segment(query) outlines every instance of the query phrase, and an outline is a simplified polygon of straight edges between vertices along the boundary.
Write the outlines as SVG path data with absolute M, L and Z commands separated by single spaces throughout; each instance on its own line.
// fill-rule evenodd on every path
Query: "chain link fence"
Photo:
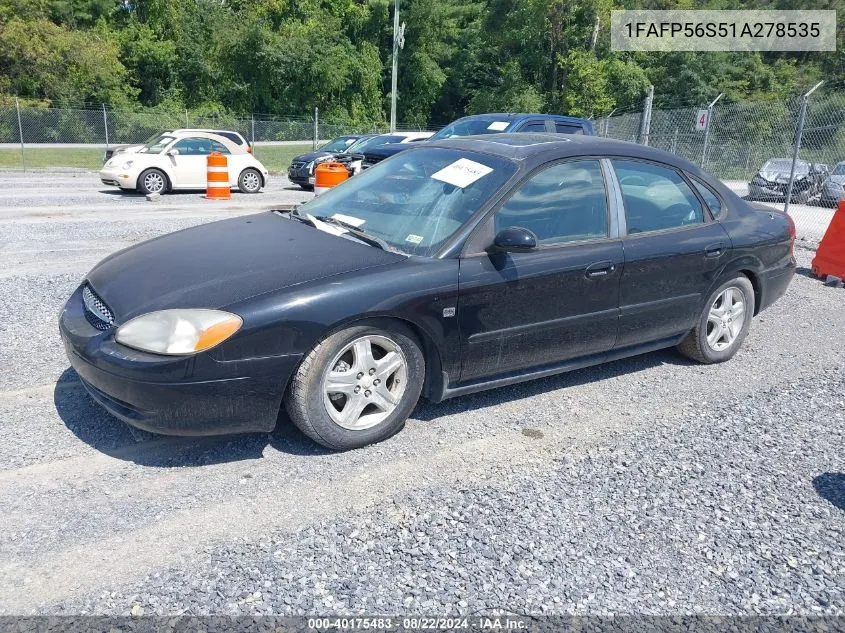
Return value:
M 800 236 L 810 241 L 820 241 L 829 223 L 838 200 L 845 199 L 845 92 L 820 90 L 816 92 L 787 100 L 736 104 L 718 101 L 694 107 L 660 109 L 644 104 L 642 111 L 619 111 L 595 122 L 597 135 L 649 145 L 685 158 L 722 180 L 739 195 L 772 203 L 788 211 L 795 221 Z
M 216 129 L 236 131 L 255 144 L 257 157 L 271 147 L 289 145 L 318 145 L 324 140 L 347 134 L 378 133 L 388 132 L 387 124 L 355 124 L 320 120 L 318 112 L 302 117 L 282 117 L 257 114 L 248 118 L 229 116 L 196 116 L 184 111 L 154 111 L 140 112 L 113 110 L 105 106 L 98 109 L 72 109 L 17 107 L 0 108 L 0 168 L 24 168 L 44 165 L 44 150 L 50 151 L 49 166 L 94 167 L 95 156 L 101 156 L 104 149 L 117 145 L 143 143 L 163 131 L 184 128 Z M 399 130 L 417 130 L 421 128 L 399 125 Z

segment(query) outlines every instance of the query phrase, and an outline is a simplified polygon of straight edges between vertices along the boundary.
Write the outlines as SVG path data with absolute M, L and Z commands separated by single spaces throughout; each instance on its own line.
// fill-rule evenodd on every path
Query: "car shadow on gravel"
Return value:
M 841 511 L 845 512 L 845 473 L 833 472 L 828 472 L 814 478 L 812 483 L 814 488 L 819 496 L 828 501 Z
M 66 426 L 76 437 L 98 451 L 115 458 L 150 467 L 197 467 L 229 462 L 263 458 L 265 449 L 269 446 L 280 452 L 296 455 L 323 455 L 331 452 L 303 436 L 282 412 L 274 432 L 202 437 L 180 437 L 159 435 L 136 429 L 109 414 L 88 395 L 75 371 L 69 367 L 61 375 L 54 389 L 54 405 L 58 414 Z

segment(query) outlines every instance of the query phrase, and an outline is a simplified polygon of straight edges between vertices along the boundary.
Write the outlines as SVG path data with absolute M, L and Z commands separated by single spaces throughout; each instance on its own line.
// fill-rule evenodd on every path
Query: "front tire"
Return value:
M 748 278 L 742 274 L 719 286 L 709 297 L 697 324 L 677 348 L 684 355 L 701 363 L 709 364 L 727 361 L 737 352 L 748 333 L 755 308 L 755 298 L 753 286 Z
M 144 194 L 155 194 L 153 193 L 163 194 L 167 192 L 168 186 L 168 181 L 166 175 L 161 171 L 157 169 L 147 169 L 138 176 L 137 189 Z
M 251 168 L 247 168 L 239 175 L 238 184 L 239 190 L 243 193 L 251 194 L 258 193 L 261 189 L 263 185 L 263 178 L 258 170 Z
M 416 336 L 399 322 L 378 320 L 340 330 L 318 343 L 304 359 L 292 379 L 285 397 L 285 407 L 293 422 L 307 436 L 326 447 L 335 450 L 349 450 L 385 440 L 401 430 L 419 398 L 425 377 L 425 360 Z

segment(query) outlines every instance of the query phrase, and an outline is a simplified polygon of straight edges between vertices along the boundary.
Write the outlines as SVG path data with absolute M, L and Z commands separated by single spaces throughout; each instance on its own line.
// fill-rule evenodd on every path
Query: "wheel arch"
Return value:
M 426 373 L 422 393 L 424 397 L 438 400 L 442 391 L 442 351 L 436 342 L 435 337 L 428 329 L 419 323 L 406 317 L 390 313 L 371 313 L 354 316 L 335 323 L 326 329 L 317 337 L 313 340 L 308 348 L 310 350 L 323 340 L 335 333 L 346 328 L 364 324 L 369 321 L 394 321 L 407 327 L 418 338 L 426 365 Z M 296 370 L 289 377 L 285 387 L 286 391 Z
M 142 175 L 147 171 L 154 170 L 158 171 L 164 175 L 166 182 L 166 190 L 164 194 L 173 190 L 173 177 L 169 170 L 158 165 L 151 165 L 140 170 L 135 181 L 135 190 L 140 191 L 140 180 Z

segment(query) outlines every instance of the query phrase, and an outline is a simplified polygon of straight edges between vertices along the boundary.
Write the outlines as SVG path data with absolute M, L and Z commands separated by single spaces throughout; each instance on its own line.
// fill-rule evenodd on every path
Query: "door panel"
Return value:
M 693 327 L 705 298 L 703 294 L 709 289 L 721 269 L 726 254 L 730 249 L 730 242 L 727 234 L 719 223 L 710 223 L 695 228 L 650 235 L 630 236 L 624 240 L 625 261 L 620 290 L 620 328 L 617 348 L 662 339 L 688 331 Z
M 460 261 L 459 319 L 464 347 L 461 381 L 468 381 L 553 363 L 611 349 L 615 343 L 618 323 L 618 289 L 623 256 L 620 240 L 598 243 L 576 244 L 526 253 L 507 253 L 467 257 Z M 593 267 L 591 276 L 587 275 L 589 267 Z M 603 262 L 605 271 L 598 269 Z

